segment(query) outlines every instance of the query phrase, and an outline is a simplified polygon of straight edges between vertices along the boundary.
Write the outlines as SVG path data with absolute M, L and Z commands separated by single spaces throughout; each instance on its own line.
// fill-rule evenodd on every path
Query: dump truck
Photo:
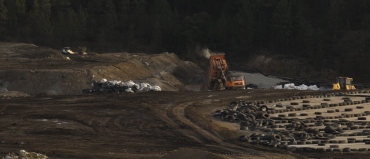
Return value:
M 332 90 L 354 90 L 356 89 L 354 85 L 352 84 L 353 78 L 345 77 L 337 77 L 337 81 L 334 85 L 333 83 L 333 87 Z
M 206 78 L 206 89 L 209 90 L 216 90 L 235 89 L 245 89 L 245 77 L 241 74 L 235 73 L 231 73 L 229 72 L 229 68 L 225 58 L 225 54 L 216 54 L 218 55 L 214 55 L 210 56 L 209 61 L 209 67 L 208 74 Z

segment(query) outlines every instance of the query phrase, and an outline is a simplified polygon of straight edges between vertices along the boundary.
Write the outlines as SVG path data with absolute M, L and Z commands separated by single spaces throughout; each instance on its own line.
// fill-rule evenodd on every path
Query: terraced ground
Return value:
M 231 103 L 229 107 L 225 109 L 216 111 L 216 115 L 219 119 L 233 122 L 240 123 L 240 130 L 246 133 L 239 137 L 240 141 L 277 148 L 284 149 L 295 152 L 341 152 L 365 152 L 370 151 L 370 122 L 369 118 L 370 96 L 369 91 L 365 90 L 360 91 L 340 92 L 334 92 L 323 94 L 297 96 L 297 95 L 285 98 L 270 100 L 267 98 L 261 101 L 245 101 L 237 103 Z M 259 111 L 258 109 L 265 107 L 269 107 L 267 111 Z M 253 107 L 257 105 L 257 112 Z

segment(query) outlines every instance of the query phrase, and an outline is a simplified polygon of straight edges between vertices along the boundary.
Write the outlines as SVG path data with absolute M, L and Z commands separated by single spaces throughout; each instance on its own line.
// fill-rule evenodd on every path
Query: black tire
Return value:
M 357 109 L 364 109 L 364 106 L 356 106 Z
M 232 107 L 234 106 L 238 106 L 238 102 L 234 102 L 236 101 L 232 102 L 228 105 Z
M 286 114 L 279 114 L 278 117 L 286 117 Z
M 256 118 L 257 117 L 253 114 L 247 114 L 246 117 L 247 118 L 254 121 Z
M 266 105 L 262 105 L 261 107 L 260 105 L 260 109 L 259 107 L 260 111 L 264 111 L 264 112 L 268 111 L 268 107 Z
M 339 145 L 330 145 L 330 148 L 339 148 Z
M 291 102 L 291 105 L 299 105 L 299 103 L 297 102 Z
M 351 148 L 345 147 L 347 148 L 343 148 L 343 152 L 351 152 Z
M 294 117 L 298 114 L 294 113 L 289 113 L 288 116 L 290 117 Z
M 327 110 L 327 113 L 334 113 L 336 111 L 334 110 Z
M 358 117 L 358 120 L 366 120 L 366 117 Z
M 279 135 L 278 134 L 274 134 L 273 136 L 274 140 L 279 141 L 283 140 L 281 139 L 283 138 Z
M 325 146 L 327 144 L 323 143 L 318 143 L 318 146 Z
M 321 115 L 323 113 L 321 112 L 315 112 L 316 115 Z
M 351 108 L 345 108 L 345 111 L 348 112 L 349 111 L 353 111 L 353 109 Z
M 359 151 L 368 151 L 368 148 L 359 148 Z
M 267 113 L 261 113 L 260 117 L 263 119 L 269 119 L 270 117 L 271 116 Z
M 308 100 L 303 100 L 303 103 L 310 103 L 310 101 Z
M 325 101 L 331 101 L 331 99 L 322 99 Z
M 308 116 L 308 114 L 306 113 L 301 113 L 300 116 Z

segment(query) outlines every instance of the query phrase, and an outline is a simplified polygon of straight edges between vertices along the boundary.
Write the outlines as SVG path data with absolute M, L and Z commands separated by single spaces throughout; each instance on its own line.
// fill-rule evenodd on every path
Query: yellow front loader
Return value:
M 352 84 L 353 78 L 345 77 L 338 77 L 337 79 L 337 83 L 333 84 L 333 86 L 332 90 L 354 90 L 356 89 L 354 85 Z

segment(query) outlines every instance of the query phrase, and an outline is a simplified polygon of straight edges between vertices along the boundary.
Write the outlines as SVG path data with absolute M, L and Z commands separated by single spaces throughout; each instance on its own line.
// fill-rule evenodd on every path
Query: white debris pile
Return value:
M 9 91 L 5 88 L 1 88 L 0 86 L 0 92 L 6 92 Z
M 103 79 L 100 81 L 94 81 L 92 85 L 94 87 L 91 89 L 85 89 L 84 88 L 83 93 L 87 94 L 97 92 L 113 93 L 128 92 L 134 93 L 135 92 L 140 92 L 157 91 L 161 91 L 161 89 L 159 86 L 153 85 L 153 86 L 148 83 L 136 83 L 131 80 L 125 82 L 117 80 L 108 81 L 107 79 Z
M 49 158 L 45 155 L 39 153 L 33 152 L 28 152 L 24 150 L 20 150 L 20 152 L 18 153 L 10 153 L 6 155 L 6 156 L 2 158 L 5 159 L 47 159 Z
M 319 89 L 316 85 L 312 85 L 308 86 L 304 84 L 297 86 L 296 87 L 294 83 L 289 83 L 287 84 L 274 86 L 273 88 L 276 89 L 280 89 L 295 90 L 319 90 Z

